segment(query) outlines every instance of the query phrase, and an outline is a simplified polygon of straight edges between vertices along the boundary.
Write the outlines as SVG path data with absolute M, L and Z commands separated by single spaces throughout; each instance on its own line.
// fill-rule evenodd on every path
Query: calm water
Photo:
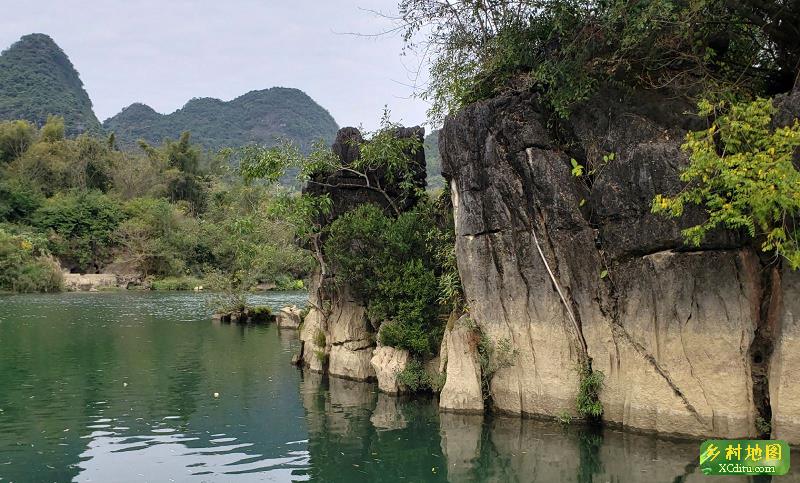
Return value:
M 0 296 L 0 482 L 75 481 L 114 482 L 221 481 L 396 481 L 653 482 L 709 481 L 694 468 L 698 443 L 671 441 L 606 429 L 600 433 L 529 420 L 440 415 L 432 399 L 403 401 L 377 393 L 373 385 L 322 377 L 292 368 L 289 361 L 298 344 L 296 333 L 275 328 L 212 324 L 201 294 L 123 293 Z M 305 293 L 281 293 L 254 297 L 258 302 L 278 307 L 304 301 Z M 775 481 L 797 481 L 792 475 Z

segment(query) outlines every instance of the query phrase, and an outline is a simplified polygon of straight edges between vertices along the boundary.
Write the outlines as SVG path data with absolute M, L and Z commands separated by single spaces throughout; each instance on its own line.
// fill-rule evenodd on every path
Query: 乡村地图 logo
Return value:
M 775 440 L 705 440 L 700 447 L 700 468 L 704 475 L 784 475 L 788 473 L 790 466 L 790 450 L 788 445 L 785 441 Z

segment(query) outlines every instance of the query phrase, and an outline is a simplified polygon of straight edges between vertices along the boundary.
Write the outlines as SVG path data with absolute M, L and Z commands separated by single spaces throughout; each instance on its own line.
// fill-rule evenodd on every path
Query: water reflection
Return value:
M 439 414 L 434 399 L 404 400 L 377 393 L 374 385 L 323 377 L 306 372 L 300 385 L 309 431 L 310 473 L 314 481 L 347 481 L 554 482 L 598 483 L 603 482 L 655 482 L 688 483 L 709 481 L 695 465 L 699 442 L 662 438 L 610 429 L 593 429 L 577 424 L 567 426 L 538 420 L 445 413 Z M 715 477 L 718 482 L 745 482 L 770 481 L 769 478 Z M 788 475 L 779 481 L 799 481 L 796 475 Z
M 378 393 L 375 386 L 297 370 L 288 363 L 298 344 L 296 331 L 279 331 L 275 326 L 257 327 L 212 324 L 199 294 L 140 294 L 124 293 L 0 297 L 0 481 L 285 481 L 362 482 L 370 481 L 459 482 L 707 482 L 694 465 L 698 444 L 609 430 L 597 432 L 575 425 L 567 427 L 538 421 L 438 413 L 435 398 L 401 399 Z M 278 307 L 288 303 L 302 303 L 305 293 L 270 295 L 259 301 Z M 799 481 L 793 474 L 778 481 Z M 714 481 L 749 481 L 716 477 Z

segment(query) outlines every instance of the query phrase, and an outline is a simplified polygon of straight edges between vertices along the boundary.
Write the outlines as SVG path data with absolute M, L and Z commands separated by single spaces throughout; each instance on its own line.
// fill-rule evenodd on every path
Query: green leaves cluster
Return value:
M 444 385 L 445 374 L 437 375 L 432 375 L 427 371 L 423 362 L 416 358 L 412 358 L 408 362 L 405 368 L 397 374 L 398 382 L 404 386 L 408 390 L 413 393 L 429 391 L 439 393 Z
M 380 330 L 381 342 L 386 345 L 409 350 L 412 354 L 422 357 L 429 357 L 437 352 L 444 330 L 443 319 L 452 308 L 448 294 L 443 295 L 440 290 L 442 278 L 452 269 L 443 262 L 442 253 L 449 253 L 453 245 L 444 246 L 450 239 L 440 232 L 452 230 L 451 226 L 437 224 L 434 202 L 422 202 L 414 209 L 394 218 L 373 204 L 363 205 L 341 216 L 327 228 L 324 253 L 334 271 L 336 282 L 348 286 L 366 302 L 369 317 L 378 324 L 389 320 Z
M 604 411 L 603 406 L 599 399 L 599 395 L 604 385 L 604 374 L 600 371 L 582 367 L 579 371 L 580 380 L 579 385 L 578 394 L 576 398 L 576 409 L 579 415 L 591 421 L 596 421 L 600 419 Z
M 795 217 L 800 211 L 800 173 L 794 163 L 800 144 L 800 124 L 796 119 L 793 125 L 774 128 L 772 122 L 775 109 L 770 99 L 758 99 L 752 102 L 735 104 L 702 102 L 699 114 L 714 117 L 709 129 L 688 133 L 683 149 L 690 153 L 691 163 L 681 174 L 681 179 L 688 184 L 685 189 L 675 196 L 656 195 L 652 207 L 653 212 L 679 218 L 684 213 L 686 205 L 701 205 L 707 217 L 703 223 L 683 230 L 683 234 L 688 243 L 698 246 L 712 230 L 721 227 L 745 231 L 752 237 L 760 241 L 763 251 L 772 251 L 785 258 L 793 269 L 800 267 L 800 246 L 796 229 Z
M 509 339 L 505 338 L 495 342 L 485 334 L 481 333 L 478 343 L 478 352 L 479 364 L 481 368 L 481 386 L 483 397 L 487 400 L 491 398 L 491 381 L 497 371 L 513 366 L 518 353 Z
M 0 227 L 0 291 L 25 292 L 53 292 L 61 289 L 62 277 L 58 264 L 49 254 L 46 247 L 46 240 L 34 234 L 28 233 L 13 234 Z
M 49 247 L 53 254 L 62 260 L 66 266 L 76 268 L 82 272 L 96 272 L 113 258 L 112 248 L 117 239 L 116 231 L 124 216 L 120 202 L 98 191 L 71 191 L 57 194 L 46 200 L 42 207 L 36 211 L 33 217 L 33 225 L 47 234 Z

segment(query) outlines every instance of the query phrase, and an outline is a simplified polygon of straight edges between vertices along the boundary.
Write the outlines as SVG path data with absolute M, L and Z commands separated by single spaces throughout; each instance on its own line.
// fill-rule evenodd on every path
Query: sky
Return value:
M 401 55 L 403 43 L 399 35 L 369 36 L 389 29 L 392 23 L 370 11 L 395 12 L 397 0 L 39 0 L 31 2 L 0 0 L 0 49 L 4 50 L 26 33 L 48 33 L 66 53 L 78 71 L 101 122 L 132 103 L 141 101 L 162 113 L 172 113 L 194 97 L 213 97 L 228 101 L 252 90 L 281 86 L 302 89 L 331 113 L 340 126 L 360 126 L 374 130 L 385 105 L 392 111 L 392 119 L 409 126 L 426 122 L 427 103 L 412 96 L 419 81 L 419 58 Z

